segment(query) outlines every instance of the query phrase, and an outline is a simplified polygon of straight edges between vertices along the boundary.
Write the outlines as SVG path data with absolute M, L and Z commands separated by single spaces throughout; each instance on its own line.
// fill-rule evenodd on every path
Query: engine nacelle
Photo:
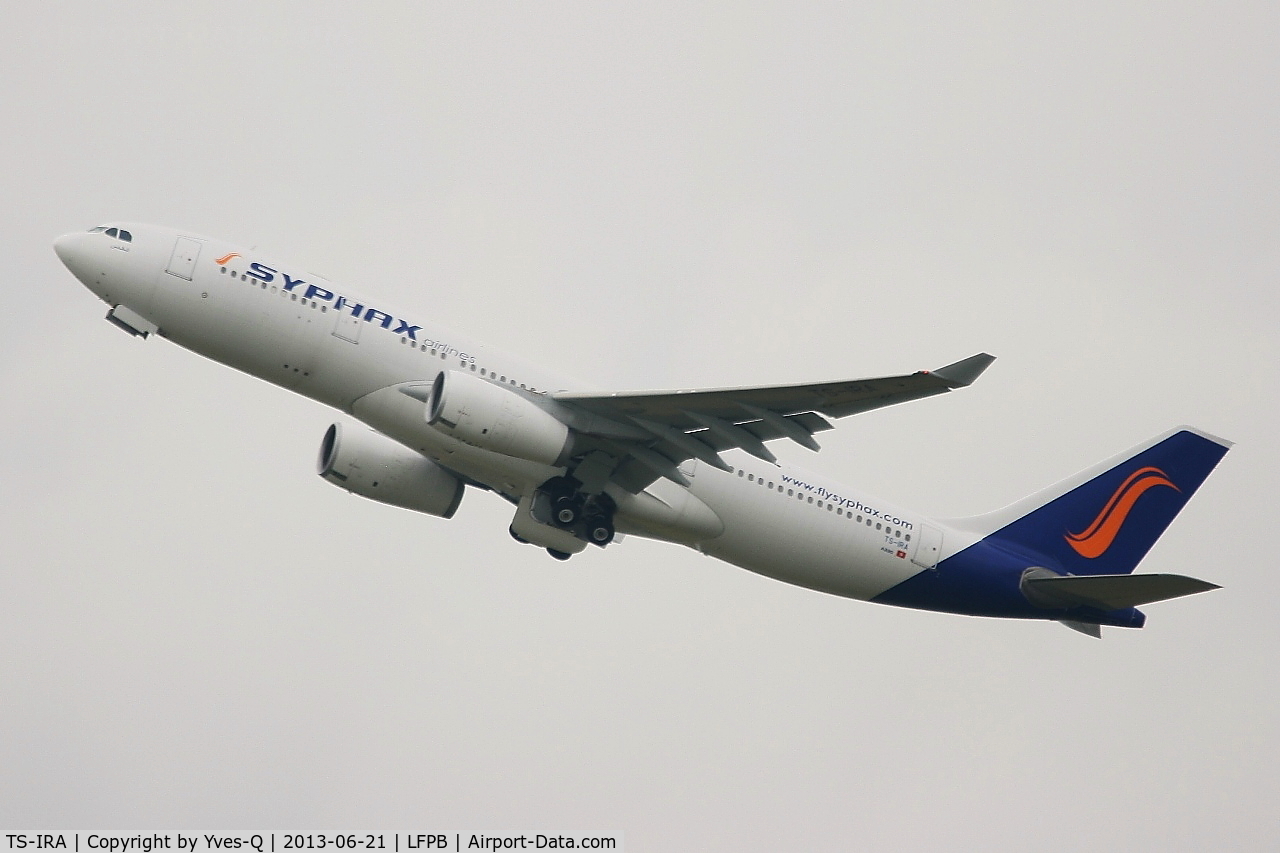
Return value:
M 344 430 L 341 424 L 335 423 L 330 426 L 323 439 L 318 461 L 318 472 L 322 478 L 355 494 L 380 502 L 444 518 L 452 518 L 461 501 L 466 487 L 459 479 L 422 455 L 377 432 L 362 429 Z
M 498 453 L 554 466 L 567 455 L 571 441 L 569 427 L 553 415 L 519 394 L 498 385 L 468 374 L 455 371 L 442 371 L 435 379 L 426 409 L 426 423 L 443 433 L 473 446 Z

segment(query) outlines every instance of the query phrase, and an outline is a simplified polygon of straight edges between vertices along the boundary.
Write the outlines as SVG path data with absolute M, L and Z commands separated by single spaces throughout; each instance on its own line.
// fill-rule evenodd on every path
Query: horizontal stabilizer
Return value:
M 1089 623 L 1072 620 L 1063 619 L 1058 621 L 1065 626 L 1080 633 L 1093 637 L 1097 639 L 1101 639 L 1101 626 L 1094 623 Z
M 1039 606 L 1064 608 L 1089 607 L 1104 611 L 1111 611 L 1124 609 L 1219 588 L 1218 585 L 1190 577 L 1168 574 L 1138 575 L 1030 576 L 1023 578 L 1024 592 Z

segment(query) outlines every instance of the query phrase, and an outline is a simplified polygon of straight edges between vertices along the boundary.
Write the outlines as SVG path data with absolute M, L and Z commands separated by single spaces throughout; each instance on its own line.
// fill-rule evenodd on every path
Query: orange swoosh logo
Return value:
M 215 260 L 215 263 L 219 265 L 224 265 L 234 258 L 242 256 L 237 252 L 233 252 Z
M 1097 558 L 1109 549 L 1137 500 L 1149 489 L 1159 486 L 1166 486 L 1180 491 L 1161 469 L 1153 467 L 1144 467 L 1134 472 L 1120 485 L 1099 514 L 1085 530 L 1079 533 L 1068 533 L 1064 538 L 1071 547 L 1082 556 L 1088 558 Z

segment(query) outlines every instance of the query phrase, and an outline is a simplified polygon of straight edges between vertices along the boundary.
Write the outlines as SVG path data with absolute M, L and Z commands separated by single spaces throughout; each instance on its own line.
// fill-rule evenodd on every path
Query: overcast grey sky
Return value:
M 2 221 L 9 323 L 0 344 L 5 460 L 0 486 L 0 824 L 10 827 L 623 830 L 630 850 L 1254 848 L 1275 844 L 1278 784 L 1275 570 L 1276 409 L 1280 44 L 1275 3 L 908 3 L 793 5 L 261 3 L 10 3 L 0 15 Z M 634 539 L 560 563 L 506 536 L 511 508 L 493 495 L 470 494 L 451 522 L 352 498 L 314 476 L 314 455 L 334 412 L 159 341 L 135 341 L 101 320 L 105 309 L 57 263 L 52 238 L 112 218 L 154 221 L 247 243 L 607 388 L 673 388 L 837 379 L 931 368 L 985 349 L 1000 359 L 973 389 L 843 421 L 818 455 L 782 447 L 784 457 L 928 515 L 966 515 L 997 507 L 1182 422 L 1239 442 L 1141 568 L 1206 577 L 1224 590 L 1149 607 L 1149 627 L 1090 640 L 1051 624 L 1003 622 L 885 608 L 793 588 L 674 547 Z

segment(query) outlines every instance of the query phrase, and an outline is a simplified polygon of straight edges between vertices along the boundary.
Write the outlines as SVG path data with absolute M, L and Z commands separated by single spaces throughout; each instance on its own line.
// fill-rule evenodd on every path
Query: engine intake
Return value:
M 323 438 L 318 461 L 318 472 L 322 478 L 355 494 L 380 502 L 444 518 L 453 517 L 463 497 L 465 486 L 458 478 L 422 455 L 379 433 L 369 430 L 344 430 L 341 424 L 333 423 Z
M 476 447 L 498 453 L 549 465 L 558 464 L 568 456 L 572 435 L 567 425 L 532 401 L 509 389 L 468 374 L 447 370 L 437 374 L 426 409 L 426 420 L 429 425 L 445 434 Z

